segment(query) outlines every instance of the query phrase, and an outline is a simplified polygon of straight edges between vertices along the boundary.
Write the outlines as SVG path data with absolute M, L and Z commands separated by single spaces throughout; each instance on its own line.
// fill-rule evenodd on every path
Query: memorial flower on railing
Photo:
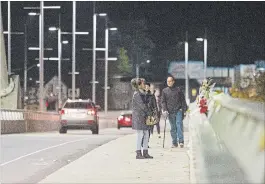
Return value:
M 208 101 L 210 98 L 210 94 L 215 84 L 211 78 L 209 78 L 204 80 L 203 80 L 202 84 L 199 90 L 199 94 L 197 98 L 197 104 L 200 109 L 200 113 L 205 114 L 207 115 L 208 111 Z

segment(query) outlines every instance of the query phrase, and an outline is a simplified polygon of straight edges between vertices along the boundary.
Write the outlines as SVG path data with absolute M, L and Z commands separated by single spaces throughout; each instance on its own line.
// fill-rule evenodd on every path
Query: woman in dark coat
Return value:
M 145 124 L 147 116 L 151 114 L 151 113 L 146 103 L 145 104 L 146 98 L 146 94 L 144 90 L 145 88 L 145 80 L 143 79 L 137 79 L 132 79 L 131 83 L 135 91 L 133 95 L 132 104 L 132 129 L 136 130 L 137 132 L 137 147 L 136 151 L 137 155 L 136 154 L 136 159 L 142 159 L 149 158 L 147 159 L 154 158 L 148 154 L 148 146 L 149 134 L 150 126 L 149 126 Z M 143 138 L 143 155 L 141 151 L 141 146 L 142 140 Z

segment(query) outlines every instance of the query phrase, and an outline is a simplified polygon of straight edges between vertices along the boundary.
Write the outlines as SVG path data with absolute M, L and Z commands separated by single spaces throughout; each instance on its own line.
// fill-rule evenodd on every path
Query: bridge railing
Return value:
M 223 94 L 220 94 L 212 97 L 209 103 L 209 112 L 208 117 L 199 113 L 195 103 L 191 105 L 192 111 L 189 117 L 191 141 L 190 154 L 193 160 L 194 176 L 197 183 L 263 183 L 264 181 L 264 129 L 265 120 L 264 109 L 264 103 L 259 103 L 249 102 L 231 98 Z
M 3 134 L 14 133 L 35 132 L 53 131 L 58 129 L 60 117 L 58 113 L 50 112 L 27 111 L 24 110 L 4 109 L 0 109 L 1 132 Z

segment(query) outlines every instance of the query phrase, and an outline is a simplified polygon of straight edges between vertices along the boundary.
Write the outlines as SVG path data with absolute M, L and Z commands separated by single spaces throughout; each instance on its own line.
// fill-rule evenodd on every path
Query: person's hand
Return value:
M 187 111 L 183 113 L 184 118 L 183 116 L 184 119 L 188 114 L 189 116 L 190 110 L 188 109 Z
M 163 114 L 169 114 L 168 111 L 162 111 Z
M 162 114 L 166 117 L 168 117 L 169 114 L 168 111 L 162 111 Z

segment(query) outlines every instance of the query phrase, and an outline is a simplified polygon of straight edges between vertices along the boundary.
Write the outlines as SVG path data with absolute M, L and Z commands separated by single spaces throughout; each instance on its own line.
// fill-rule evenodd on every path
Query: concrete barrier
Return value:
M 209 102 L 209 113 L 208 118 L 204 115 L 199 113 L 198 109 L 195 104 L 191 105 L 191 112 L 189 116 L 190 125 L 189 126 L 191 143 L 189 153 L 192 160 L 192 165 L 196 183 L 264 183 L 264 145 L 264 118 L 264 104 L 249 102 L 233 99 L 228 96 L 221 94 L 212 97 Z
M 34 132 L 36 132 L 57 131 L 59 128 L 60 117 L 58 113 L 54 112 L 44 112 L 32 111 L 16 110 L 4 109 L 0 109 L 1 132 L 3 134 L 17 133 Z M 99 112 L 99 127 L 100 129 L 109 128 L 116 128 L 117 126 L 117 119 L 121 112 L 122 111 L 110 111 L 106 114 L 103 112 Z
M 263 138 L 264 132 L 265 119 L 264 104 L 260 103 L 252 103 L 248 105 L 239 100 L 234 99 L 225 95 L 219 95 L 212 98 L 215 104 L 211 110 L 212 112 L 209 121 L 216 133 L 224 143 L 233 156 L 235 157 L 238 163 L 244 172 L 249 183 L 260 183 L 264 182 L 264 147 L 263 150 L 260 146 L 261 139 L 265 139 Z
M 46 112 L 28 111 L 20 110 L 0 109 L 1 132 L 3 134 L 17 133 L 34 132 L 41 132 L 58 130 L 59 124 L 59 118 L 60 120 L 59 114 L 55 113 Z

